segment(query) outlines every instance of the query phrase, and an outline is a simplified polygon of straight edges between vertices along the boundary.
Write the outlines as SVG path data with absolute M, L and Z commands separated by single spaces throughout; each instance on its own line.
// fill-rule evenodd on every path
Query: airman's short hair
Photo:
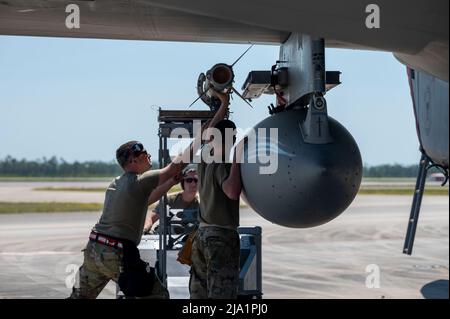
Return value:
M 119 164 L 123 169 L 126 165 L 129 159 L 131 154 L 139 153 L 145 151 L 144 147 L 143 146 L 140 142 L 134 140 L 125 143 L 120 146 L 116 151 L 116 158 Z

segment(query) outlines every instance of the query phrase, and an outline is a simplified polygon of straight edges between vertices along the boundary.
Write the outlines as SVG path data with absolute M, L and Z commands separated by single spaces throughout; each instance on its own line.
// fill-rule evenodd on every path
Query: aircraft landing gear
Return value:
M 408 225 L 403 251 L 404 254 L 411 255 L 412 253 L 415 236 L 422 200 L 423 195 L 425 188 L 425 183 L 428 171 L 432 168 L 438 168 L 445 175 L 445 179 L 441 186 L 444 186 L 447 182 L 449 178 L 448 171 L 440 165 L 436 164 L 422 151 L 422 156 L 419 165 L 419 170 L 417 178 L 416 183 L 412 206 L 410 215 Z

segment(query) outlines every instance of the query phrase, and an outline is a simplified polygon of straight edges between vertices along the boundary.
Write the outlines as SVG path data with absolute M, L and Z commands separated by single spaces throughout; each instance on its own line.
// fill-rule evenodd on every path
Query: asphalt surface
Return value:
M 48 191 L 36 190 L 36 188 L 49 187 L 56 187 L 99 188 L 104 188 L 106 190 L 110 182 L 0 182 L 0 202 L 40 202 L 44 201 L 53 202 L 72 202 L 95 203 L 103 203 L 105 194 L 102 192 L 88 192 L 66 191 Z
M 265 298 L 448 298 L 449 260 L 449 201 L 447 196 L 425 196 L 423 203 L 413 256 L 407 256 L 401 253 L 411 204 L 411 196 L 358 196 L 346 212 L 328 224 L 310 229 L 291 229 L 272 224 L 247 208 L 241 209 L 241 226 L 259 225 L 263 229 L 263 292 Z M 52 213 L 48 214 L 30 214 L 0 215 L 0 298 L 64 298 L 69 295 L 75 271 L 82 262 L 81 250 L 86 243 L 90 229 L 101 213 Z M 110 282 L 99 298 L 115 298 L 115 285 Z M 172 286 L 181 286 L 187 282 L 168 279 Z

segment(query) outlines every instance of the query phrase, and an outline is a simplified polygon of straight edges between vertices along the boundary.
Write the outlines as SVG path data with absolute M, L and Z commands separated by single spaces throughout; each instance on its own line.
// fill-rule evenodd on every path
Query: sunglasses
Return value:
M 142 143 L 137 143 L 133 144 L 130 148 L 130 149 L 133 154 L 137 154 L 147 152 L 144 147 Z
M 191 183 L 193 182 L 198 183 L 198 179 L 197 178 L 193 178 L 189 177 L 184 179 L 185 182 L 190 184 Z
M 151 156 L 144 147 L 141 143 L 137 143 L 133 145 L 132 145 L 130 149 L 130 151 L 133 155 L 134 157 L 138 157 L 144 154 L 145 154 L 150 160 Z

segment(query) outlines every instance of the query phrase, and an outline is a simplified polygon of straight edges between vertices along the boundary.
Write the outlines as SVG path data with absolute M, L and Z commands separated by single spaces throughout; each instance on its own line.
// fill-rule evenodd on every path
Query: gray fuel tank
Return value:
M 266 142 L 268 138 L 270 128 L 278 128 L 278 146 L 274 145 L 275 141 L 271 137 L 271 145 L 261 146 L 261 138 L 255 143 L 246 142 L 244 149 L 245 162 L 241 164 L 241 174 L 243 182 L 243 198 L 254 210 L 267 220 L 286 227 L 305 228 L 321 225 L 337 217 L 351 204 L 359 189 L 362 177 L 362 161 L 359 149 L 351 134 L 336 120 L 329 118 L 329 129 L 332 141 L 326 144 L 309 144 L 304 141 L 301 129 L 301 123 L 306 119 L 307 109 L 299 109 L 278 113 L 267 118 L 256 125 L 254 129 L 266 128 L 267 133 Z M 260 169 L 263 165 L 256 159 L 256 163 L 249 163 L 249 159 L 259 152 L 261 147 L 265 147 L 266 152 L 277 151 L 278 169 L 270 174 L 262 174 Z

